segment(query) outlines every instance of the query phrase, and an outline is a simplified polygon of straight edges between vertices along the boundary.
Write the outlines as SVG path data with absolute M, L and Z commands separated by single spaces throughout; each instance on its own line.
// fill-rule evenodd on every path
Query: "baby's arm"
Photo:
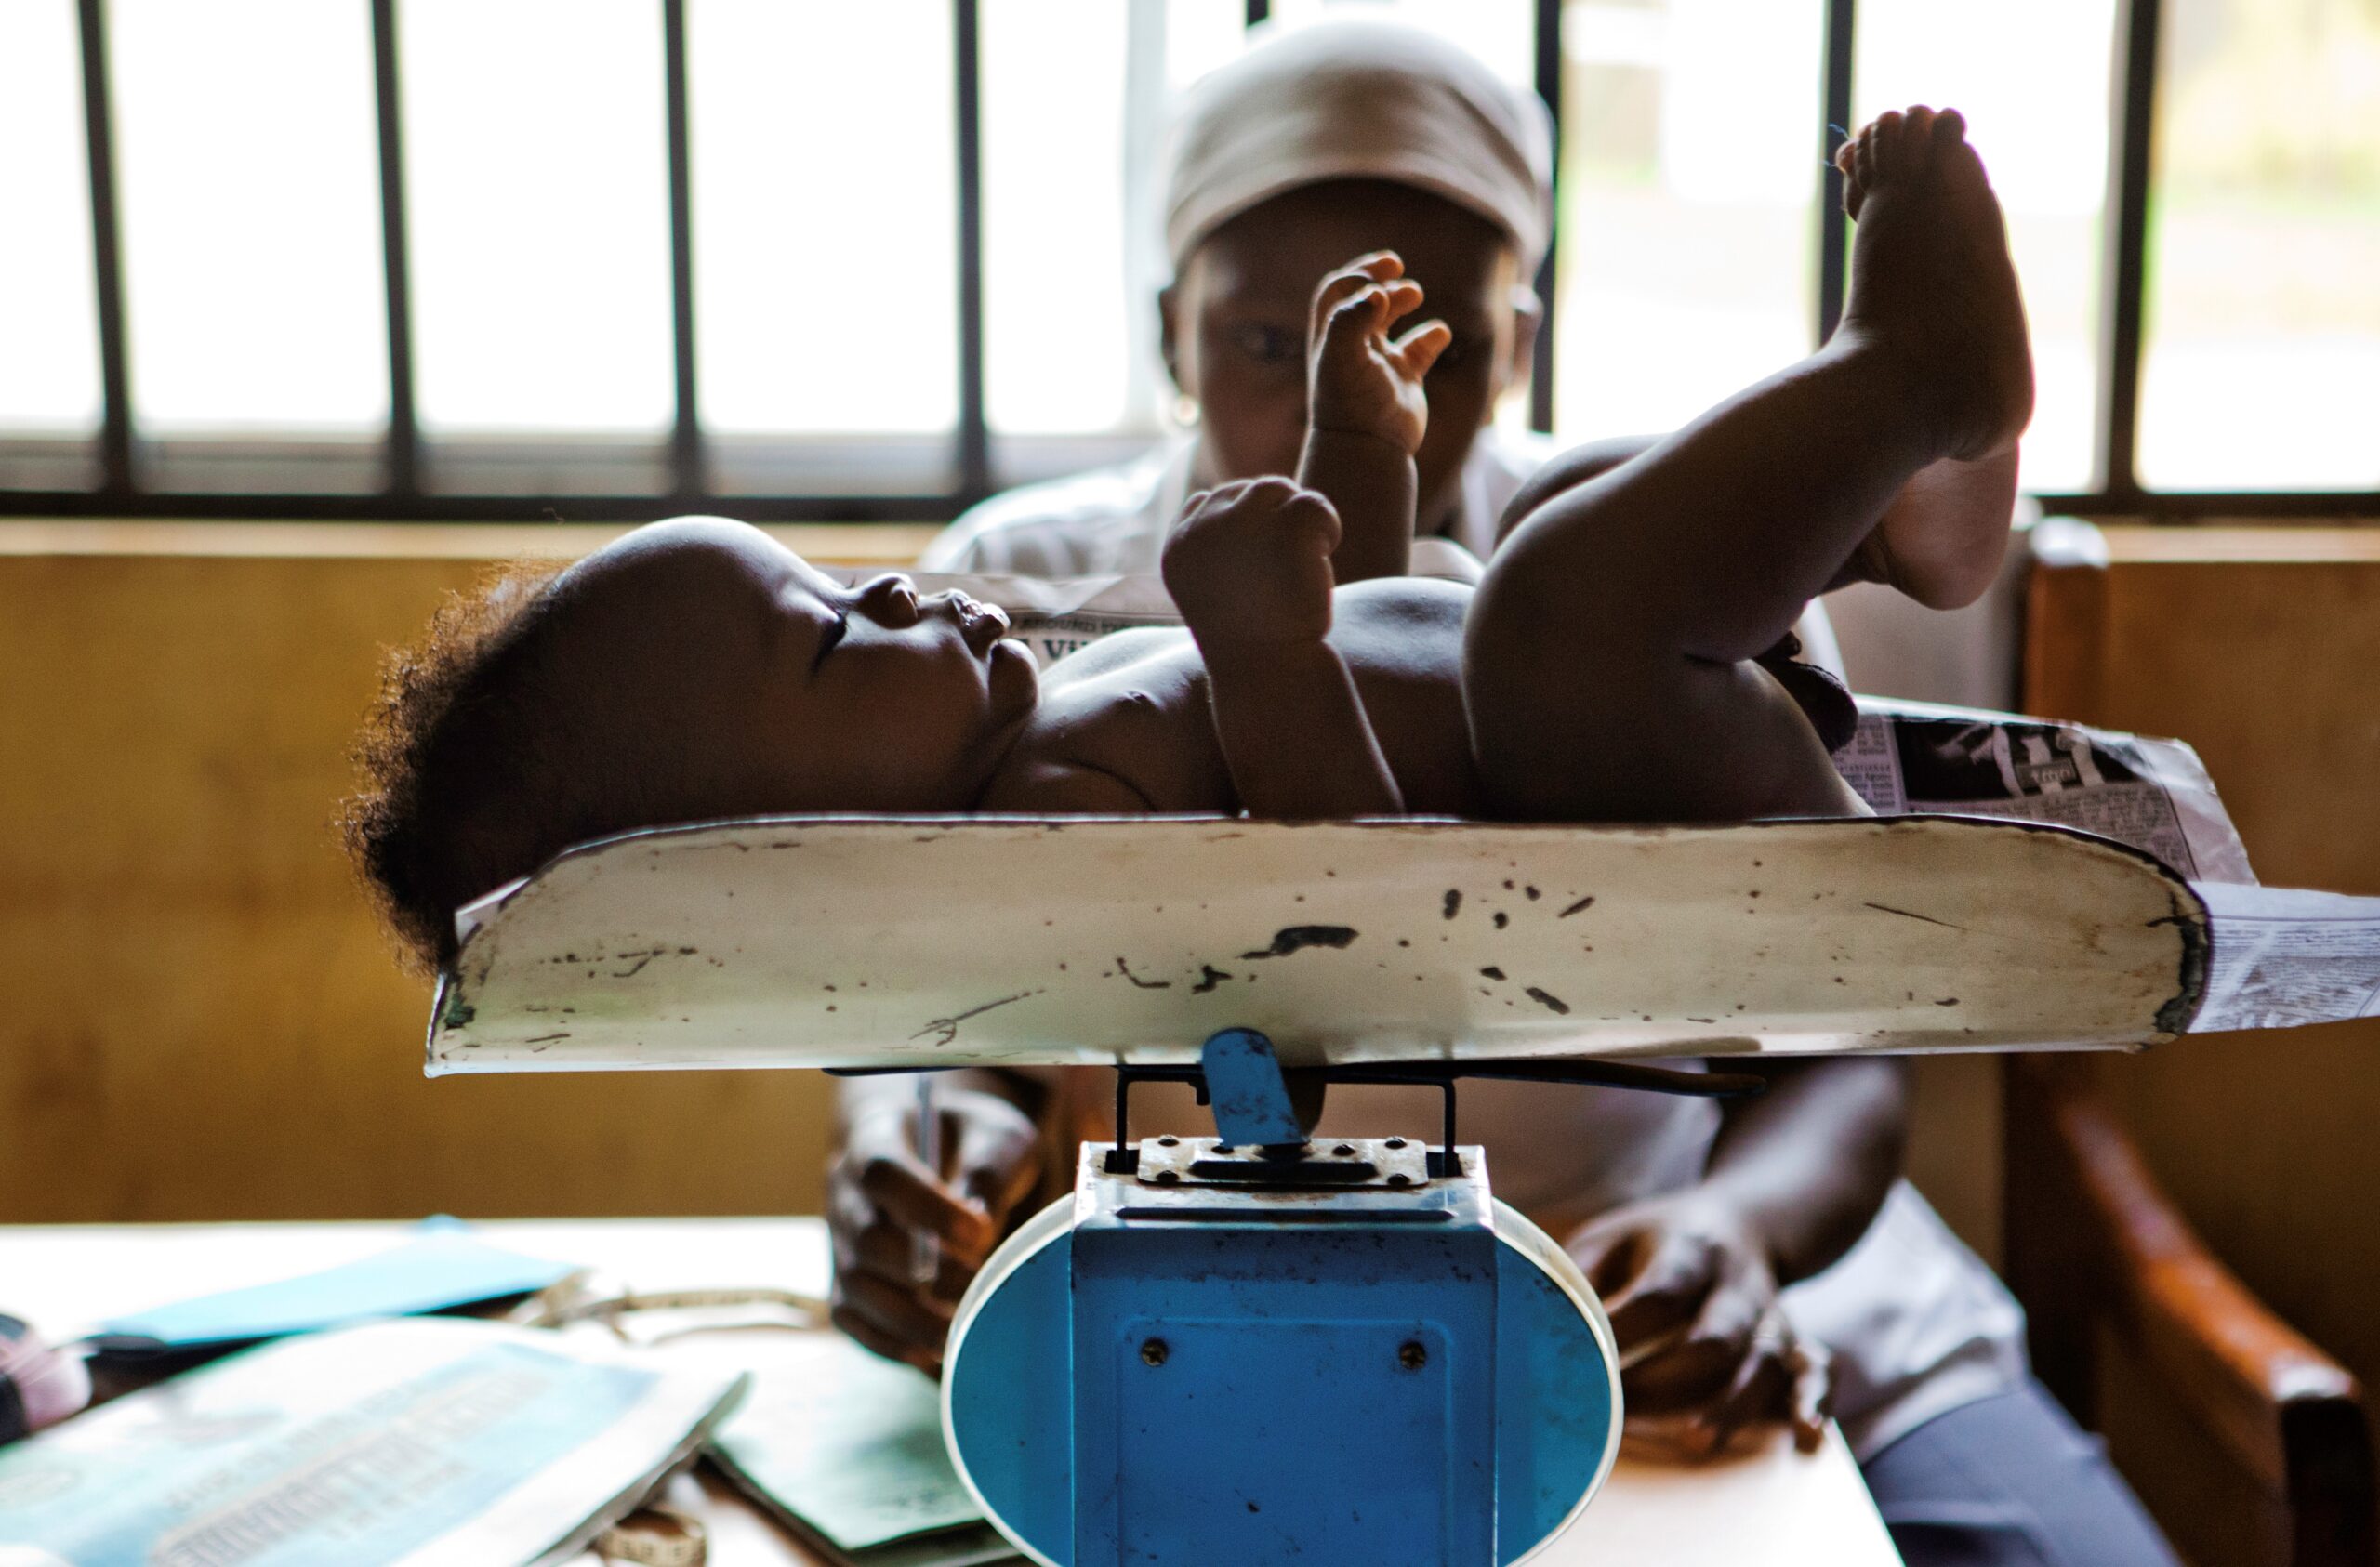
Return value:
M 1301 483 L 1325 496 L 1338 511 L 1344 532 L 1330 560 L 1338 584 L 1408 573 L 1417 500 L 1415 457 L 1427 426 L 1426 373 L 1451 339 L 1450 330 L 1440 321 L 1424 322 L 1392 340 L 1388 330 L 1421 308 L 1421 286 L 1404 277 L 1402 260 L 1390 251 L 1360 257 L 1325 279 L 1316 292 L 1309 324 L 1309 425 L 1298 475 Z
M 1205 662 L 1218 737 L 1240 803 L 1252 815 L 1283 820 L 1403 814 L 1403 800 L 1343 659 L 1328 639 L 1332 619 L 1332 551 L 1342 543 L 1339 519 L 1324 497 L 1277 478 L 1238 481 L 1191 498 L 1166 546 L 1161 566 L 1166 586 L 1180 608 Z

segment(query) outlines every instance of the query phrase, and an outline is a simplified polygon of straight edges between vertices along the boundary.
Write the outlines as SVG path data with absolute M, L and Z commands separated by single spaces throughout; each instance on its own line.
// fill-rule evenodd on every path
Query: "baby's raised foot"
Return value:
M 1883 114 L 1839 150 L 1836 160 L 1845 176 L 1845 208 L 1858 224 L 1842 336 L 1888 350 L 1912 372 L 1916 389 L 1938 411 L 1942 456 L 1970 462 L 2010 453 L 2032 415 L 2033 381 L 2026 321 L 1999 204 L 1958 112 L 1918 108 Z

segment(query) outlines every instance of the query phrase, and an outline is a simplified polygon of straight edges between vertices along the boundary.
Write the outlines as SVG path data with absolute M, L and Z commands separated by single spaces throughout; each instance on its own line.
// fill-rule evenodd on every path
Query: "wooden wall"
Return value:
M 2108 565 L 2043 568 L 2034 580 L 2027 653 L 2029 711 L 2188 739 L 2200 750 L 2237 821 L 2259 876 L 2268 883 L 2380 895 L 2380 532 L 2340 529 L 2109 529 Z M 2097 1066 L 2167 1189 L 2214 1247 L 2267 1301 L 2380 1391 L 2380 1020 L 2285 1033 L 2188 1037 L 2144 1055 L 2103 1059 Z
M 419 1070 L 427 990 L 400 973 L 350 878 L 329 823 L 348 780 L 343 752 L 374 688 L 380 648 L 415 634 L 440 597 L 509 555 L 583 552 L 608 531 L 0 523 L 0 1221 L 777 1212 L 816 1209 L 826 1087 L 812 1074 L 711 1073 L 424 1080 Z M 907 559 L 924 530 L 788 530 L 813 558 Z

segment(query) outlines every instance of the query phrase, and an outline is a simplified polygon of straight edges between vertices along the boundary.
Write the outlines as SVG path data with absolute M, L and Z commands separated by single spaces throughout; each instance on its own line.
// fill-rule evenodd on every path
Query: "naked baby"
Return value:
M 1709 821 L 1860 811 L 1821 737 L 1842 716 L 1777 651 L 1810 598 L 1844 580 L 1881 580 L 1939 608 L 1969 601 L 1990 582 L 2003 554 L 2032 382 L 2021 306 L 1995 199 L 1955 113 L 1886 114 L 1841 154 L 1858 231 L 1845 321 L 1824 349 L 1625 461 L 1593 450 L 1557 461 L 1516 497 L 1507 535 L 1477 588 L 1404 577 L 1430 366 L 1447 341 L 1395 255 L 1366 256 L 1324 281 L 1310 320 L 1310 423 L 1297 481 L 1260 479 L 1191 498 L 1168 545 L 1163 572 L 1188 629 L 1120 634 L 1039 671 L 996 611 L 888 575 L 846 588 L 750 527 L 694 519 L 641 529 L 541 585 L 518 581 L 447 610 L 423 648 L 400 657 L 362 748 L 369 783 L 347 822 L 351 850 L 424 965 L 455 957 L 454 911 L 576 842 L 644 825 L 757 814 L 823 812 L 1237 812 L 1283 818 L 1424 813 L 1561 822 Z M 1608 1305 L 1620 1341 L 1643 1351 L 1625 1376 L 1631 1412 L 1677 1412 L 1714 1449 L 1747 1422 L 1784 1417 L 1805 1443 L 1820 1440 L 1830 1395 L 1829 1349 L 1788 1318 L 1779 1290 L 1830 1270 L 1878 1219 L 1939 1227 L 1912 1196 L 1894 1206 L 1907 1084 L 1893 1062 L 1871 1058 L 1778 1067 L 1770 1093 L 1721 1122 L 1707 1104 L 1482 1085 L 1465 1094 L 1466 1121 L 1496 1152 L 1499 1192 L 1566 1242 Z M 881 1353 L 933 1367 L 956 1297 L 1037 1179 L 1041 1149 L 1071 1150 L 1057 1083 L 960 1072 L 940 1080 L 951 1166 L 929 1171 L 914 1155 L 909 1097 L 892 1078 L 846 1084 L 841 1148 L 828 1182 L 838 1323 Z M 1870 1422 L 1895 1417 L 1936 1363 L 1930 1353 L 1853 1374 Z M 1328 1111 L 1379 1130 L 1404 1112 L 1346 1088 Z M 942 1272 L 922 1285 L 912 1273 L 918 1234 L 937 1241 Z M 1843 1358 L 1875 1363 L 1855 1333 Z
M 642 528 L 535 588 L 516 587 L 450 613 L 424 650 L 400 660 L 363 750 L 371 785 L 350 813 L 350 848 L 422 959 L 452 957 L 452 911 L 575 841 L 645 824 L 773 812 L 1230 812 L 1281 818 L 1435 813 L 1559 821 L 1711 820 L 1859 811 L 1800 702 L 1761 662 L 1816 594 L 1853 577 L 1881 578 L 1937 607 L 1967 601 L 1988 583 L 2003 549 L 2016 441 L 2032 405 L 2024 318 L 1995 200 L 1956 114 L 1912 112 L 1867 128 L 1843 154 L 1858 234 L 1844 326 L 1822 349 L 1616 467 L 1549 474 L 1515 501 L 1521 516 L 1478 587 L 1391 576 L 1337 584 L 1333 551 L 1410 536 L 1414 452 L 1427 423 L 1424 377 L 1448 335 L 1435 322 L 1390 335 L 1422 301 L 1393 255 L 1367 257 L 1326 281 L 1315 303 L 1308 434 L 1299 480 L 1255 480 L 1191 498 L 1168 546 L 1163 571 L 1189 630 L 1120 635 L 1040 671 L 998 612 L 890 576 L 846 588 L 755 529 L 701 519 Z

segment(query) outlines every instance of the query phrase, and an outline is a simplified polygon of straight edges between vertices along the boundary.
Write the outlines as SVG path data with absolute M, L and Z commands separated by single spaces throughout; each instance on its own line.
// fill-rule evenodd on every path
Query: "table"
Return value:
M 1580 1522 L 1534 1560 L 1554 1567 L 1900 1567 L 1839 1434 L 1818 1454 L 1800 1456 L 1780 1435 L 1760 1450 L 1711 1466 L 1675 1468 L 1623 1459 Z M 171 1299 L 262 1283 L 352 1260 L 400 1243 L 412 1227 L 395 1222 L 125 1226 L 0 1226 L 0 1307 L 60 1336 Z M 767 1285 L 821 1294 L 827 1281 L 824 1224 L 812 1218 L 702 1218 L 669 1220 L 497 1220 L 476 1227 L 496 1244 L 594 1268 L 644 1291 Z M 817 1567 L 819 1561 L 708 1473 L 678 1481 L 671 1498 L 705 1518 L 710 1532 L 712 1567 Z

